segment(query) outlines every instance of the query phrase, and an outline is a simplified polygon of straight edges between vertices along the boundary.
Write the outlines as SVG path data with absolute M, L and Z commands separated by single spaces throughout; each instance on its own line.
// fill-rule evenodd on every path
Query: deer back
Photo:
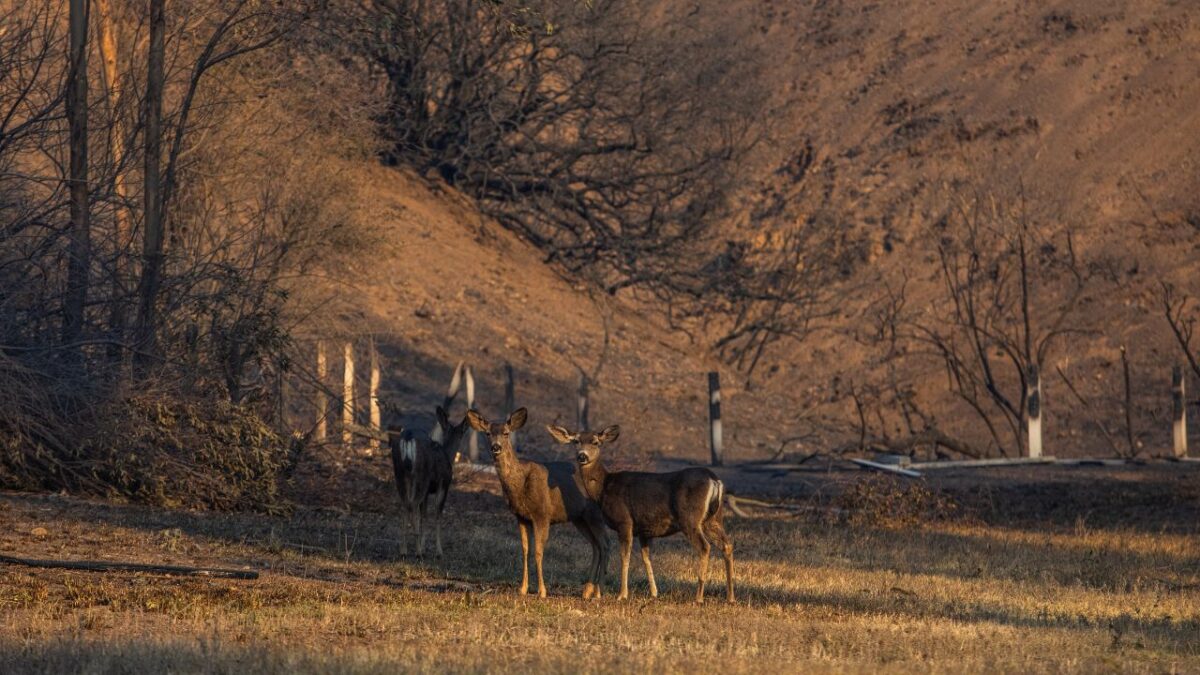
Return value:
M 681 529 L 697 525 L 716 515 L 722 490 L 719 479 L 708 469 L 690 468 L 679 471 L 662 473 L 636 472 L 617 472 L 607 474 L 601 494 L 601 507 L 607 520 L 617 523 L 630 521 L 637 535 L 660 537 L 675 533 Z

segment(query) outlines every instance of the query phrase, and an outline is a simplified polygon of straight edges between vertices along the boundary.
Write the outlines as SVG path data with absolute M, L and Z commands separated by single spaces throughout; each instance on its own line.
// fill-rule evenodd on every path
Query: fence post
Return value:
M 1172 371 L 1173 430 L 1174 458 L 1183 458 L 1187 456 L 1187 433 L 1184 372 L 1182 366 L 1176 365 Z
M 381 376 L 377 345 L 373 336 L 369 342 L 370 355 L 369 353 L 370 363 L 369 394 L 368 400 L 369 406 L 369 422 L 371 429 L 377 432 L 382 432 L 382 417 L 378 394 Z M 374 438 L 369 441 L 369 448 L 371 452 L 380 448 L 380 439 Z
M 577 395 L 576 426 L 577 430 L 581 432 L 589 429 L 589 379 L 586 373 L 580 372 L 580 382 Z
M 351 447 L 353 439 L 352 426 L 354 422 L 354 389 L 355 367 L 352 341 L 347 341 L 344 345 L 343 401 L 342 420 L 342 444 L 347 448 Z
M 709 406 L 710 438 L 711 462 L 713 466 L 721 466 L 723 446 L 722 439 L 722 427 L 720 406 L 721 400 L 720 392 L 719 373 L 711 370 L 708 374 Z
M 275 373 L 276 409 L 275 413 L 277 429 L 282 436 L 286 436 L 290 434 L 290 430 L 287 423 L 287 402 L 285 396 L 285 391 L 286 379 L 284 378 L 283 371 L 279 364 L 275 364 Z
M 515 379 L 514 368 L 509 362 L 504 365 L 506 381 L 505 382 L 505 392 L 504 413 L 507 414 L 515 409 Z
M 318 381 L 314 396 L 314 405 L 316 409 L 317 421 L 315 429 L 315 437 L 318 442 L 325 442 L 327 435 L 328 403 L 325 388 L 328 374 L 327 365 L 326 344 L 324 340 L 318 340 L 316 346 L 316 377 Z
M 461 387 L 461 383 L 464 366 L 464 362 L 460 360 L 457 363 L 452 375 L 451 381 L 444 397 L 441 406 L 449 415 L 453 401 L 457 396 L 458 392 Z M 441 426 L 435 422 L 430 434 L 431 440 L 440 444 L 444 439 L 444 435 Z M 456 454 L 455 461 L 458 461 L 460 455 Z M 474 433 L 468 428 L 467 433 L 469 434 Z
M 511 413 L 516 408 L 515 395 L 515 372 L 513 367 L 510 363 L 506 363 L 504 367 L 506 380 L 505 383 L 505 398 L 503 414 Z M 511 437 L 512 443 L 515 451 L 519 448 L 517 440 L 517 432 L 512 432 Z
M 469 365 L 465 368 L 466 400 L 468 410 L 475 410 L 475 381 L 473 375 L 473 367 Z M 478 433 L 472 429 L 468 429 L 469 435 L 469 442 L 468 455 L 472 463 L 477 462 L 479 453 L 478 446 Z M 515 448 L 516 440 L 514 434 L 511 438 Z
M 1040 378 L 1037 364 L 1029 364 L 1027 371 L 1026 411 L 1028 434 L 1028 457 L 1035 458 L 1042 456 L 1042 420 L 1041 416 L 1042 408 Z

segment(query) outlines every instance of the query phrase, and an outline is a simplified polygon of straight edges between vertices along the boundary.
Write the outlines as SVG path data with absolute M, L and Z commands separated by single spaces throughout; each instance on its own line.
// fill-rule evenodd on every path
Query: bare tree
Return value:
M 1193 343 L 1197 318 L 1191 307 L 1193 298 L 1170 283 L 1163 281 L 1160 285 L 1160 300 L 1164 316 L 1180 349 L 1190 368 L 1196 376 L 1200 379 L 1200 358 Z
M 1080 332 L 1076 312 L 1087 283 L 1085 269 L 1076 256 L 1071 228 L 1038 219 L 1030 210 L 1022 187 L 1007 196 L 957 185 L 950 192 L 951 204 L 936 226 L 941 284 L 939 302 L 903 320 L 910 338 L 940 359 L 945 369 L 950 390 L 978 416 L 998 451 L 1007 455 L 1010 448 L 1019 452 L 1025 449 L 1027 378 L 1030 366 L 1040 367 L 1065 336 Z M 1055 296 L 1039 290 L 1057 288 Z
M 660 283 L 664 271 L 679 268 L 712 225 L 727 213 L 729 197 L 738 183 L 737 164 L 757 139 L 766 89 L 755 84 L 757 57 L 754 39 L 734 40 L 742 28 L 730 23 L 720 35 L 701 29 L 700 18 L 664 13 L 662 20 L 648 21 L 642 6 L 628 0 L 551 4 L 534 14 L 540 24 L 514 32 L 510 13 L 492 11 L 476 0 L 364 2 L 339 20 L 344 42 L 377 74 L 387 88 L 388 108 L 382 122 L 391 146 L 386 159 L 424 167 L 478 198 L 484 209 L 546 250 L 549 256 L 576 271 L 587 270 L 609 290 Z M 554 26 L 552 33 L 542 30 L 542 21 Z
M 165 71 L 165 0 L 149 0 L 149 38 L 144 119 L 143 218 L 143 266 L 138 288 L 137 347 L 137 361 L 144 371 L 155 351 L 156 319 L 156 303 L 162 267 L 164 233 L 161 167 L 162 119 Z

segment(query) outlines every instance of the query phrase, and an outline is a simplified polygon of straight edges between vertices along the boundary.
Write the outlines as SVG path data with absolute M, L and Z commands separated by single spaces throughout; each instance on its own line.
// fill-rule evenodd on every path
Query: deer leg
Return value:
M 592 548 L 592 558 L 588 570 L 588 575 L 584 585 L 582 597 L 586 600 L 599 595 L 597 589 L 594 583 L 597 571 L 599 553 L 598 546 L 593 533 L 588 524 L 582 521 L 578 521 L 574 523 L 579 531 L 588 541 Z
M 427 499 L 420 502 L 414 511 L 416 538 L 416 557 L 423 557 L 425 548 L 424 526 L 423 521 L 427 506 Z
M 622 529 L 620 533 L 621 557 L 621 584 L 620 593 L 618 599 L 623 600 L 628 599 L 629 595 L 628 588 L 628 584 L 629 566 L 633 543 L 632 524 L 628 523 Z
M 537 569 L 538 587 L 538 594 L 540 598 L 547 598 L 547 592 L 543 576 L 543 556 L 545 544 L 548 538 L 549 530 L 549 523 L 545 521 L 534 523 L 535 564 Z
M 722 525 L 719 521 L 714 520 L 709 522 L 706 526 L 710 539 L 719 547 L 724 561 L 727 592 L 727 601 L 731 603 L 735 601 L 733 582 L 733 548 L 728 536 L 725 532 Z
M 529 548 L 528 526 L 525 521 L 518 520 L 522 551 L 522 580 L 519 592 L 522 595 L 527 594 L 529 580 L 528 576 Z
M 652 598 L 657 598 L 658 592 L 653 571 L 650 554 L 650 550 L 651 540 L 647 537 L 642 537 L 639 539 L 641 555 L 644 565 L 648 581 L 649 591 Z
M 444 555 L 442 543 L 442 521 L 443 513 L 448 491 L 442 490 L 434 494 L 437 501 L 435 515 L 435 533 L 436 553 L 439 558 Z
M 407 544 L 409 533 L 413 526 L 413 518 L 411 505 L 407 504 L 404 505 L 405 515 L 404 522 L 401 526 L 400 541 L 400 551 L 402 556 L 407 556 L 408 551 Z
M 701 527 L 697 526 L 695 530 L 689 532 L 687 536 L 690 541 L 697 552 L 699 558 L 698 581 L 696 600 L 697 605 L 703 603 L 704 595 L 704 588 L 707 575 L 710 548 L 710 544 L 705 537 Z
M 610 544 L 603 521 L 593 524 L 593 535 L 596 539 L 598 544 L 600 557 L 598 562 L 596 578 L 596 597 L 602 596 L 602 589 L 606 581 L 610 548 Z

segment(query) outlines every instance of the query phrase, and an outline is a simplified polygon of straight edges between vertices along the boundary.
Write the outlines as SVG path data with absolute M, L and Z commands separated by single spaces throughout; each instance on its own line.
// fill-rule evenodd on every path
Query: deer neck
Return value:
M 498 477 L 503 487 L 507 490 L 510 486 L 514 486 L 520 482 L 520 462 L 511 448 L 506 448 L 499 453 L 494 455 L 493 457 Z
M 608 473 L 602 461 L 598 459 L 584 466 L 579 467 L 580 476 L 583 484 L 584 491 L 591 500 L 599 501 L 608 475 Z

